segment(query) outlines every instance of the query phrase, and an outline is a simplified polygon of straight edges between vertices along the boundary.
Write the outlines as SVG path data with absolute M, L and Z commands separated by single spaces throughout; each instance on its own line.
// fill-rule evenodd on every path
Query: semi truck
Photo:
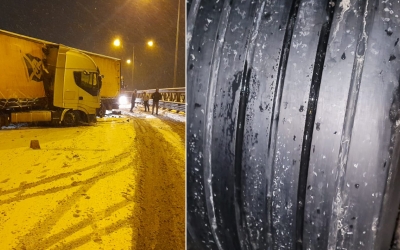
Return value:
M 94 55 L 63 45 L 29 37 L 6 31 L 0 29 L 0 66 L 3 70 L 0 76 L 0 127 L 15 123 L 46 122 L 68 126 L 73 126 L 80 122 L 92 123 L 96 122 L 96 112 L 100 107 L 102 80 L 101 72 L 95 61 Z

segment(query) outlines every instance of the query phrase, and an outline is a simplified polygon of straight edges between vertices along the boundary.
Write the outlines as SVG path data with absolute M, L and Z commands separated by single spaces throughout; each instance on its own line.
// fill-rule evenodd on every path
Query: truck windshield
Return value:
M 80 87 L 90 94 L 94 96 L 98 95 L 99 91 L 98 74 L 97 72 L 78 71 L 74 71 L 74 75 L 75 83 Z

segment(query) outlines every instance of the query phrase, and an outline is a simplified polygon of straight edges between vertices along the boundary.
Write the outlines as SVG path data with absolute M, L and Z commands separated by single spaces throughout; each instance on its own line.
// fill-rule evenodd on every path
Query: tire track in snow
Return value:
M 181 165 L 184 170 L 184 142 L 169 141 L 165 139 L 162 133 L 157 128 L 147 124 L 145 120 L 139 119 L 134 119 L 134 127 L 136 131 L 144 131 L 141 133 L 137 133 L 139 158 L 139 173 L 136 191 L 135 199 L 138 203 L 138 209 L 133 211 L 133 221 L 138 221 L 138 225 L 134 225 L 131 227 L 138 227 L 137 235 L 132 235 L 132 247 L 135 249 L 185 249 L 185 185 L 184 180 L 178 171 L 176 171 L 175 165 Z M 174 146 L 180 143 L 182 146 L 182 150 L 178 152 Z
M 40 180 L 40 181 L 28 183 L 25 183 L 19 187 L 7 190 L 1 190 L 0 192 L 0 196 L 11 193 L 25 191 L 34 187 L 36 187 L 40 185 L 49 183 L 60 180 L 60 179 L 67 178 L 80 173 L 100 167 L 104 165 L 110 165 L 121 159 L 124 159 L 130 156 L 132 154 L 129 152 L 124 152 L 107 161 L 96 164 L 77 170 L 48 177 Z M 45 190 L 40 192 L 43 194 L 54 193 L 50 189 L 48 193 L 46 193 Z M 0 199 L 0 205 L 6 203 L 10 203 L 5 200 L 1 201 Z M 67 187 L 69 186 L 65 186 L 63 187 Z M 62 187 L 57 187 L 60 188 Z M 17 200 L 12 200 L 15 201 Z
M 81 187 L 71 195 L 68 196 L 58 203 L 59 204 L 52 214 L 34 225 L 32 230 L 19 239 L 19 244 L 17 249 L 45 249 L 47 248 L 40 243 L 51 233 L 53 227 L 60 221 L 65 214 L 71 210 L 74 205 L 78 203 L 81 198 L 82 200 L 82 194 L 86 194 L 98 181 L 122 171 L 129 169 L 133 163 L 133 160 L 131 163 L 113 171 L 106 171 L 113 165 L 101 164 L 101 168 L 99 170 L 99 174 L 84 181 L 79 182 L 75 185 L 69 185 L 65 187 L 57 187 L 35 193 L 30 195 L 26 195 L 21 197 L 16 197 L 11 199 L 6 203 L 23 200 L 26 198 L 32 198 L 39 195 L 44 195 L 61 191 L 70 188 L 77 186 Z M 70 235 L 66 232 L 62 232 L 55 240 L 51 241 L 52 244 L 62 241 Z M 128 153 L 126 157 L 130 157 Z

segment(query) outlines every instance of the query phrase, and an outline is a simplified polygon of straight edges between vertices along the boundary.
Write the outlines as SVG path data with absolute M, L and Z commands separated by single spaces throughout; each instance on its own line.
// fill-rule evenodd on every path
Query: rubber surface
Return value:
M 398 1 L 345 0 L 341 1 L 285 0 L 251 1 L 219 0 L 211 1 L 191 0 L 189 6 L 187 29 L 188 50 L 187 81 L 188 108 L 187 141 L 187 228 L 191 247 L 200 249 L 389 249 L 394 230 L 400 196 L 399 148 L 400 68 L 399 39 L 400 5 Z

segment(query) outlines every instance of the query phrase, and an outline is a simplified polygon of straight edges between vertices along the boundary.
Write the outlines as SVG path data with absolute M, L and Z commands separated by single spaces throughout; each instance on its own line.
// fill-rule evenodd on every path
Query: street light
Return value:
M 113 43 L 115 45 L 113 46 L 119 47 L 121 44 L 120 39 L 116 38 L 118 39 L 115 39 Z

